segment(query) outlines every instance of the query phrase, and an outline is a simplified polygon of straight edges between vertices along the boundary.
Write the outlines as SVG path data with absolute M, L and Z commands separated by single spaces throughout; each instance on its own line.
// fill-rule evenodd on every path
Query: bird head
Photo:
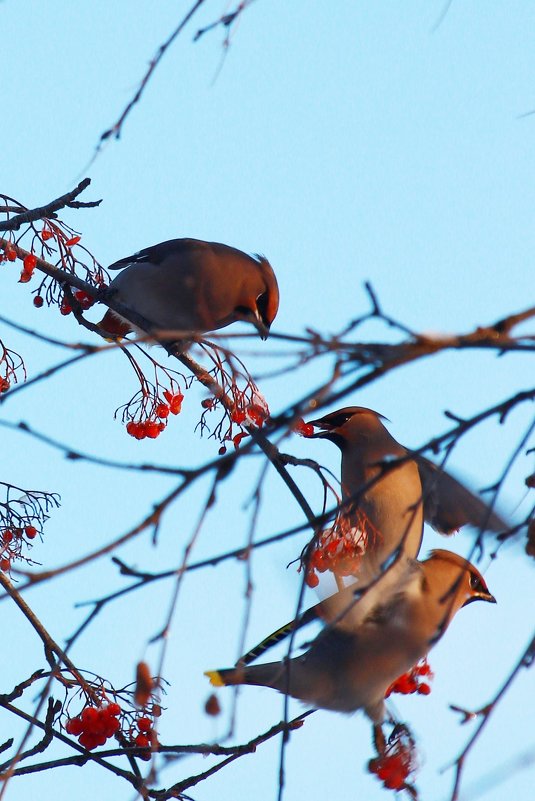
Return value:
M 431 577 L 433 585 L 440 594 L 440 600 L 446 604 L 451 604 L 453 616 L 458 609 L 478 600 L 492 603 L 496 603 L 495 597 L 491 594 L 483 577 L 477 568 L 467 560 L 450 551 L 442 549 L 432 550 L 430 557 L 422 563 L 426 579 Z
M 277 281 L 271 265 L 264 257 L 256 255 L 258 270 L 258 281 L 244 283 L 238 305 L 234 308 L 233 319 L 251 323 L 256 329 L 263 340 L 268 337 L 271 325 L 277 313 L 279 305 L 279 293 Z M 262 290 L 258 293 L 258 287 Z
M 345 407 L 337 411 L 328 414 L 321 418 L 309 422 L 313 427 L 320 429 L 311 436 L 317 438 L 329 439 L 343 449 L 347 443 L 352 442 L 356 444 L 359 439 L 370 439 L 387 431 L 381 421 L 387 419 L 379 413 L 365 407 Z

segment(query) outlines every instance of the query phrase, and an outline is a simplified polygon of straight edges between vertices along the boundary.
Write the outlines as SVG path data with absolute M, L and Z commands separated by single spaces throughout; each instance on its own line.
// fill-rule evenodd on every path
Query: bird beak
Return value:
M 496 604 L 497 602 L 494 596 L 488 592 L 484 593 L 477 593 L 473 595 L 466 600 L 462 606 L 464 607 L 469 604 L 475 601 L 484 601 Z
M 328 423 L 321 419 L 309 421 L 309 425 L 311 425 L 316 428 L 319 428 L 320 430 L 310 435 L 310 438 L 324 438 L 328 437 L 333 427 Z
M 261 339 L 264 341 L 269 337 L 270 326 L 265 323 L 260 316 L 257 309 L 255 311 L 254 317 L 251 320 L 251 322 L 256 329 Z

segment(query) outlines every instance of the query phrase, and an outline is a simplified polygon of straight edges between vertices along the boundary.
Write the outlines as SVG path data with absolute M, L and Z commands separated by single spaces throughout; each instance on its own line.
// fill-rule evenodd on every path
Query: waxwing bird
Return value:
M 422 533 L 422 516 L 441 533 L 449 534 L 466 524 L 496 531 L 505 531 L 507 524 L 481 500 L 454 478 L 425 458 L 408 451 L 391 436 L 383 424 L 383 417 L 375 411 L 362 407 L 347 407 L 310 422 L 320 430 L 312 437 L 328 439 L 337 444 L 342 453 L 341 480 L 343 500 L 356 496 L 355 507 L 348 510 L 349 519 L 354 517 L 360 526 L 368 529 L 367 543 L 358 572 L 359 579 L 367 581 L 378 575 L 382 563 L 402 544 L 407 556 L 416 557 L 420 548 Z M 411 457 L 390 469 L 388 465 L 389 460 Z M 361 487 L 374 479 L 379 480 L 360 494 Z
M 411 458 L 385 471 L 385 464 L 390 460 L 406 457 L 408 453 L 389 433 L 383 424 L 381 415 L 367 408 L 351 407 L 328 415 L 310 423 L 320 430 L 312 437 L 329 439 L 339 446 L 342 454 L 341 475 L 342 499 L 349 499 L 371 480 L 378 480 L 354 499 L 355 503 L 341 514 L 363 535 L 358 566 L 351 574 L 362 583 L 368 583 L 378 576 L 386 559 L 401 545 L 407 557 L 415 558 L 419 551 L 423 533 L 422 485 L 417 463 Z
M 142 250 L 132 256 L 121 259 L 110 266 L 110 270 L 123 269 L 111 283 L 108 290 L 110 297 L 142 316 L 151 324 L 151 329 L 169 332 L 195 332 L 202 333 L 217 330 L 239 320 L 251 323 L 257 330 L 262 339 L 266 338 L 278 310 L 279 298 L 278 284 L 271 265 L 264 257 L 257 255 L 253 257 L 227 245 L 192 239 L 173 239 Z M 132 323 L 109 309 L 99 326 L 110 335 L 123 336 L 134 329 Z M 166 341 L 173 340 L 172 336 L 166 335 Z
M 316 707 L 349 713 L 362 709 L 375 724 L 380 724 L 385 716 L 384 696 L 387 689 L 396 678 L 412 668 L 440 638 L 459 609 L 476 600 L 496 603 L 478 569 L 466 560 L 449 551 L 435 550 L 426 561 L 419 562 L 402 554 L 359 599 L 361 591 L 356 589 L 356 603 L 348 602 L 351 587 L 338 594 L 344 599 L 333 622 L 325 627 L 303 655 L 289 660 L 255 665 L 239 664 L 234 668 L 206 672 L 214 687 L 241 684 L 271 687 Z M 344 607 L 352 618 L 351 625 L 344 625 Z M 395 570 L 395 581 L 388 575 L 390 570 Z

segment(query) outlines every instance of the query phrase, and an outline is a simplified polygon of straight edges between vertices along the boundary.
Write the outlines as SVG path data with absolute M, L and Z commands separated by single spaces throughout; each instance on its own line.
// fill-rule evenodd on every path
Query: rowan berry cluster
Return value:
M 39 234 L 40 239 L 45 242 L 54 237 L 57 237 L 63 247 L 69 249 L 80 241 L 81 237 L 77 236 L 68 237 L 59 229 L 55 232 L 50 229 L 45 227 Z M 32 252 L 23 257 L 23 266 L 19 280 L 19 283 L 28 283 L 31 279 L 37 265 L 38 259 Z M 0 261 L 9 261 L 14 262 L 19 257 L 16 248 L 11 242 L 4 246 L 3 254 L 0 254 Z M 77 298 L 84 309 L 88 308 L 95 302 L 86 293 L 79 290 L 75 295 L 81 295 Z M 37 308 L 43 305 L 43 299 L 38 295 L 34 300 L 34 304 Z M 70 312 L 62 311 L 63 315 Z
M 119 717 L 122 708 L 116 703 L 111 703 L 99 707 L 86 706 L 78 716 L 68 719 L 65 728 L 68 733 L 78 737 L 78 742 L 88 750 L 92 750 L 98 746 L 104 745 L 121 727 Z
M 132 743 L 139 748 L 144 748 L 155 747 L 158 743 L 157 736 L 153 726 L 153 721 L 144 714 L 136 719 L 135 724 L 138 730 L 138 733 L 134 735 L 133 731 L 131 731 Z M 149 760 L 150 758 L 150 753 L 140 755 L 140 759 Z
M 306 577 L 307 586 L 314 587 L 320 582 L 317 573 L 323 573 L 328 570 L 338 576 L 343 577 L 353 575 L 359 568 L 360 561 L 370 542 L 375 542 L 379 534 L 365 515 L 359 512 L 357 516 L 353 515 L 349 518 L 341 516 L 333 528 L 322 532 L 308 557 Z
M 77 290 L 73 292 L 73 296 L 80 305 L 83 311 L 89 309 L 95 302 L 94 298 L 82 290 Z M 64 316 L 69 315 L 73 310 L 70 300 L 65 296 L 63 296 L 60 306 L 60 313 Z M 43 305 L 43 298 L 39 295 L 34 298 L 34 305 L 39 307 Z
M 159 402 L 155 407 L 153 412 L 154 417 L 150 416 L 144 420 L 131 420 L 127 423 L 126 428 L 128 434 L 139 440 L 146 438 L 156 439 L 166 427 L 169 414 L 177 415 L 180 413 L 184 396 L 181 392 L 172 392 L 168 390 L 164 390 L 163 395 L 166 402 Z
M 431 691 L 431 687 L 428 681 L 431 681 L 434 675 L 426 659 L 424 658 L 408 672 L 399 677 L 389 686 L 385 694 L 386 699 L 393 693 L 408 694 L 418 693 L 424 695 L 429 695 Z
M 20 558 L 25 541 L 33 541 L 39 532 L 37 528 L 33 525 L 28 525 L 24 527 L 17 527 L 5 528 L 0 535 L 0 570 L 7 573 L 11 568 L 14 559 Z
M 416 770 L 414 745 L 403 729 L 400 734 L 395 734 L 386 746 L 385 751 L 376 758 L 369 761 L 368 766 L 369 772 L 374 774 L 382 781 L 385 788 L 398 791 L 404 789 L 407 785 L 406 781 L 409 775 Z
M 232 441 L 235 449 L 238 449 L 242 440 L 249 435 L 247 431 L 243 430 L 243 425 L 256 426 L 254 427 L 261 428 L 269 417 L 269 410 L 263 398 L 256 394 L 257 402 L 246 403 L 242 397 L 235 405 L 233 410 L 230 415 L 231 424 L 229 429 L 223 438 L 223 443 L 219 449 L 219 455 L 224 455 L 227 449 L 224 441 Z M 207 399 L 201 403 L 205 409 L 213 408 L 215 404 L 215 399 Z M 242 429 L 237 434 L 233 434 L 232 424 L 236 424 Z

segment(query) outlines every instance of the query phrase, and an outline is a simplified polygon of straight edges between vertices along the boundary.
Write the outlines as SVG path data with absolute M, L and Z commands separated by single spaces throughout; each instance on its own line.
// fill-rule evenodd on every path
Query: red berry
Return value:
M 78 739 L 79 743 L 88 750 L 92 750 L 97 747 L 99 738 L 93 734 L 84 731 Z
M 17 254 L 15 249 L 12 244 L 7 244 L 4 249 L 4 251 L 6 259 L 13 262 L 17 259 Z
M 4 531 L 2 535 L 2 539 L 5 544 L 9 544 L 13 539 L 13 535 L 11 531 L 8 529 Z
M 117 703 L 113 702 L 107 706 L 106 710 L 110 715 L 114 716 L 118 716 L 121 712 L 121 708 Z
M 30 281 L 32 276 L 32 274 L 23 270 L 21 273 L 19 280 L 19 283 L 26 283 Z
M 170 408 L 167 404 L 161 403 L 156 407 L 156 416 L 163 419 L 167 418 L 170 412 Z
M 159 425 L 157 422 L 149 420 L 144 424 L 146 436 L 154 439 L 158 437 L 160 433 Z
M 319 578 L 315 572 L 311 571 L 309 571 L 306 576 L 305 580 L 307 585 L 312 588 L 316 587 L 319 583 Z
M 82 236 L 74 236 L 66 241 L 65 244 L 66 246 L 70 247 L 76 244 L 80 241 L 81 237 Z
M 81 306 L 83 310 L 89 309 L 95 302 L 93 297 L 82 290 L 77 290 L 74 292 L 74 296 Z
M 177 393 L 173 398 L 170 404 L 170 410 L 173 415 L 177 415 L 180 413 L 183 400 L 184 396 L 180 393 Z
M 114 735 L 120 728 L 120 722 L 117 718 L 112 716 L 107 716 L 104 731 L 106 737 L 110 737 Z
M 137 425 L 137 429 L 135 435 L 136 439 L 141 440 L 145 438 L 147 436 L 145 428 L 145 423 L 140 421 Z
M 239 409 L 235 409 L 232 413 L 231 417 L 232 421 L 238 424 L 244 423 L 245 419 L 245 413 L 243 410 Z
M 80 717 L 76 717 L 68 720 L 65 728 L 68 733 L 77 736 L 81 734 L 83 730 L 83 725 L 82 721 Z
M 0 558 L 0 570 L 4 572 L 8 572 L 9 571 L 11 566 L 11 562 L 9 558 Z
M 40 308 L 42 307 L 44 302 L 43 298 L 40 295 L 36 295 L 33 300 L 33 303 L 36 308 Z
M 91 706 L 87 706 L 82 710 L 81 715 L 81 719 L 84 726 L 84 730 L 89 730 L 97 720 L 99 716 L 99 712 L 95 707 Z
M 247 418 L 255 425 L 261 428 L 268 416 L 266 410 L 260 406 L 256 404 L 252 404 L 248 406 L 246 414 Z
M 65 316 L 70 314 L 72 312 L 72 308 L 66 300 L 64 299 L 61 304 L 60 309 L 60 313 Z
M 128 434 L 135 437 L 136 435 L 138 424 L 137 422 L 131 420 L 127 423 L 126 428 Z
M 134 740 L 134 743 L 139 747 L 149 747 L 150 745 L 150 740 L 145 734 L 139 733 Z
M 24 258 L 23 263 L 24 271 L 31 275 L 36 267 L 37 261 L 37 257 L 33 254 L 29 254 Z
M 418 689 L 418 693 L 421 694 L 425 695 L 429 695 L 431 691 L 431 686 L 425 683 L 423 683 L 419 685 Z
M 53 232 L 47 229 L 44 229 L 41 233 L 41 238 L 44 242 L 48 240 L 54 236 Z
M 247 432 L 242 432 L 234 436 L 232 440 L 235 448 L 238 449 L 240 445 L 241 441 L 244 437 L 248 436 Z
M 38 532 L 36 528 L 34 526 L 30 525 L 25 527 L 25 533 L 28 538 L 31 539 L 35 538 Z
M 139 731 L 144 733 L 148 731 L 152 728 L 152 723 L 150 719 L 146 717 L 141 717 L 136 721 Z
M 311 424 L 305 423 L 302 419 L 298 419 L 294 425 L 293 430 L 300 435 L 304 437 L 311 437 L 314 433 L 314 428 Z
M 223 445 L 219 448 L 218 453 L 220 456 L 224 455 L 227 451 L 227 449 L 225 445 Z

